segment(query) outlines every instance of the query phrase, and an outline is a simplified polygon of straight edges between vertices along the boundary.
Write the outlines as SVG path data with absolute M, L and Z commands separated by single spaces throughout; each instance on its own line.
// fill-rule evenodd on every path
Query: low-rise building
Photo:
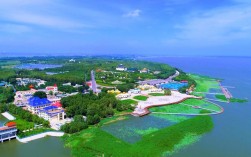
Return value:
M 127 71 L 127 68 L 122 64 L 121 64 L 117 66 L 116 69 L 116 70 L 121 71 Z
M 58 92 L 58 88 L 56 84 L 53 85 L 55 86 L 47 86 L 46 89 L 48 94 L 51 90 L 53 93 L 57 93 Z
M 46 98 L 42 98 L 42 99 L 38 97 L 33 97 L 29 99 L 28 102 L 27 109 L 34 114 L 37 114 L 40 109 L 47 107 L 51 105 L 51 101 L 50 101 Z
M 146 68 L 142 68 L 144 69 L 140 70 L 140 73 L 148 73 L 149 71 L 150 70 Z
M 10 122 L 5 125 L 7 126 L 4 126 L 0 127 L 0 141 L 3 142 L 5 140 L 9 140 L 15 138 L 16 138 L 17 131 L 16 124 L 14 122 Z
M 49 121 L 53 119 L 62 120 L 64 120 L 65 114 L 64 110 L 60 107 L 55 106 L 51 105 L 49 106 L 48 106 L 38 110 L 38 116 L 44 119 Z
M 137 88 L 133 89 L 131 89 L 127 92 L 130 94 L 137 94 L 141 93 L 141 90 Z

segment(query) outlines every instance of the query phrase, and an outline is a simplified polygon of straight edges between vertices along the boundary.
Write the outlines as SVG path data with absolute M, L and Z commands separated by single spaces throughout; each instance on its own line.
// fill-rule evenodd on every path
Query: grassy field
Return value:
M 162 93 L 149 93 L 149 95 L 154 96 L 166 96 Z
M 148 97 L 146 96 L 139 95 L 139 96 L 132 97 L 134 98 L 134 99 L 142 101 L 146 101 Z
M 148 134 L 143 136 L 142 140 L 134 144 L 130 144 L 123 141 L 102 130 L 97 127 L 93 127 L 76 134 L 70 135 L 65 135 L 63 138 L 67 147 L 71 148 L 73 157 L 80 157 L 84 155 L 88 157 L 89 156 L 116 156 L 125 157 L 129 156 L 134 157 L 142 156 L 149 157 L 158 157 L 167 154 L 171 153 L 176 150 L 180 148 L 195 142 L 198 137 L 205 133 L 210 131 L 213 127 L 213 123 L 211 117 L 207 116 L 199 116 L 184 121 L 180 123 L 174 125 L 160 130 L 156 130 L 155 128 L 151 128 L 148 130 Z
M 130 99 L 125 99 L 127 100 L 119 100 L 123 103 L 121 104 L 130 105 L 135 104 L 135 106 L 138 102 L 134 100 Z

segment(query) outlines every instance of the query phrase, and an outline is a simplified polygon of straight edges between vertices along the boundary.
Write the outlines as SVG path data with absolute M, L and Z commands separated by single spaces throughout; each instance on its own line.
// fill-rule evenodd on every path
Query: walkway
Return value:
M 3 115 L 3 116 L 9 120 L 13 120 L 17 119 L 8 112 L 5 112 L 1 114 Z
M 22 143 L 25 143 L 38 139 L 48 136 L 51 136 L 60 137 L 64 135 L 64 132 L 57 132 L 49 131 L 51 132 L 46 132 L 31 136 L 23 138 L 21 138 L 17 137 L 17 140 Z

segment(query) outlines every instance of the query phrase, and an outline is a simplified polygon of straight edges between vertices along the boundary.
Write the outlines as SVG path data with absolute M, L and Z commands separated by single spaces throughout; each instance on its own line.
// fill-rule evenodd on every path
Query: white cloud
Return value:
M 169 45 L 175 45 L 183 44 L 201 46 L 220 45 L 225 44 L 229 44 L 235 41 L 249 39 L 251 38 L 251 6 L 238 5 L 233 7 L 222 8 L 214 10 L 195 13 L 186 17 L 186 19 L 183 24 L 176 25 L 175 28 L 177 32 L 173 38 L 166 40 Z
M 138 9 L 134 9 L 136 10 L 133 10 L 123 15 L 126 17 L 139 17 L 142 11 Z

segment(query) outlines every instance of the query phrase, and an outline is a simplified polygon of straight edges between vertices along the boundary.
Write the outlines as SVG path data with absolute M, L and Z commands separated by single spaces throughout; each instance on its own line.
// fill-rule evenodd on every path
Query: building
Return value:
M 127 72 L 137 72 L 139 70 L 136 68 L 129 68 L 128 67 Z
M 129 93 L 121 93 L 123 94 L 118 94 L 116 97 L 119 99 L 127 98 L 131 96 Z
M 116 70 L 121 71 L 127 71 L 127 68 L 122 64 L 121 64 L 117 66 L 116 69 Z
M 42 99 L 38 97 L 31 97 L 28 101 L 27 109 L 34 114 L 37 114 L 38 113 L 38 109 L 39 110 L 46 107 L 51 106 L 51 101 L 50 101 L 46 98 L 42 98 Z
M 114 94 L 120 94 L 122 92 L 117 89 L 115 90 L 108 90 L 107 93 Z
M 137 94 L 141 93 L 141 90 L 136 88 L 135 89 L 131 89 L 127 92 L 130 94 Z
M 71 86 L 71 83 L 69 82 L 67 83 L 61 84 L 64 86 Z
M 23 91 L 17 91 L 15 94 L 14 100 L 14 104 L 18 106 L 27 106 L 28 104 L 28 99 L 30 99 L 37 90 L 33 89 L 29 89 L 31 90 Z
M 16 78 L 17 84 L 17 85 L 21 86 L 25 86 L 29 84 L 37 84 L 37 86 L 45 85 L 46 81 L 45 80 L 30 78 Z
M 124 83 L 118 80 L 115 81 L 111 82 L 111 84 L 122 84 Z
M 77 60 L 73 59 L 70 59 L 69 62 L 75 62 Z
M 65 114 L 64 110 L 60 107 L 54 106 L 55 105 L 52 105 L 48 106 L 38 110 L 38 116 L 44 119 L 49 121 L 53 119 L 62 120 L 64 120 Z
M 10 140 L 11 139 L 16 138 L 17 131 L 16 124 L 14 122 L 10 122 L 5 125 L 7 126 L 0 127 L 0 141 L 2 142 L 6 140 Z
M 56 84 L 53 85 L 55 86 L 47 86 L 46 88 L 47 92 L 45 93 L 49 93 L 51 90 L 53 93 L 57 93 L 58 92 L 58 88 Z
M 149 71 L 150 70 L 146 68 L 142 68 L 144 69 L 140 70 L 140 73 L 148 73 Z

